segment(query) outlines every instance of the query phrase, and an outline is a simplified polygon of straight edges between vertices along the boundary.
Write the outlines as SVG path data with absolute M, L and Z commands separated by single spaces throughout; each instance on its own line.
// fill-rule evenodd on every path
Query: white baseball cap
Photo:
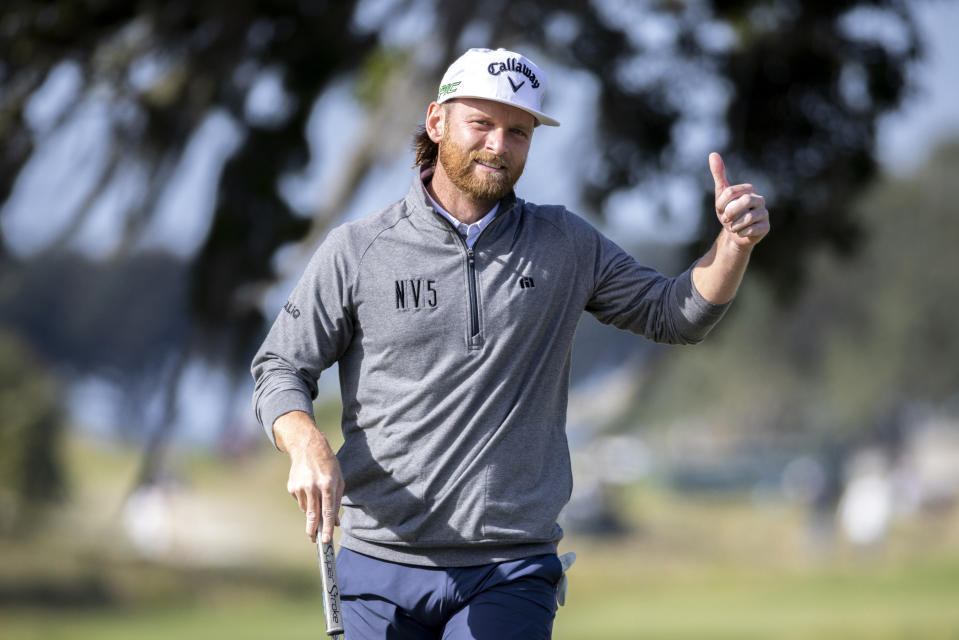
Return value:
M 541 111 L 543 98 L 547 85 L 545 73 L 534 63 L 520 54 L 503 49 L 472 48 L 466 52 L 450 65 L 442 79 L 436 102 L 441 103 L 457 98 L 476 98 L 490 100 L 516 107 L 533 115 L 537 124 L 560 126 L 559 122 Z

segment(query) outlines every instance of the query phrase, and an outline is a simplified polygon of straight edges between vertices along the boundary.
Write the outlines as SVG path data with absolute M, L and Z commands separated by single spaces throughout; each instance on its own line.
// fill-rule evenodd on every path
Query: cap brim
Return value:
M 543 113 L 517 104 L 510 101 L 482 95 L 458 94 L 445 96 L 443 100 L 437 102 L 442 103 L 461 98 L 472 98 L 496 102 L 516 108 L 526 112 L 532 115 L 537 120 L 537 124 L 541 124 L 556 127 L 560 126 L 560 122 Z

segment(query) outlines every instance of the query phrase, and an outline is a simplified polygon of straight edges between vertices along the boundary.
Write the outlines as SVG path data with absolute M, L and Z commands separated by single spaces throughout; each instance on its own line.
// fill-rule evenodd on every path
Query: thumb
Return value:
M 729 185 L 726 175 L 726 170 L 722 157 L 717 153 L 714 152 L 709 155 L 709 167 L 713 177 L 715 185 L 715 192 L 717 196 Z

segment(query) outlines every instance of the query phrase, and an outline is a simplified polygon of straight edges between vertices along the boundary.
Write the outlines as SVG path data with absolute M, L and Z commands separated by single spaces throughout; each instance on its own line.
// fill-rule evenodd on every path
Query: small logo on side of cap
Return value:
M 441 99 L 445 95 L 453 93 L 457 91 L 458 87 L 461 83 L 461 81 L 455 81 L 441 86 L 438 93 L 437 100 Z

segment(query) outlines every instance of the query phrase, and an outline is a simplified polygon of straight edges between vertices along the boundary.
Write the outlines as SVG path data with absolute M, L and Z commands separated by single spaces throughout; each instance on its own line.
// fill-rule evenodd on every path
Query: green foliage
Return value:
M 826 259 L 815 266 L 819 284 L 807 293 L 809 303 L 830 306 L 830 312 L 824 319 L 824 343 L 827 347 L 821 357 L 821 376 L 831 389 L 831 401 L 842 424 L 850 426 L 876 420 L 907 402 L 946 403 L 959 392 L 959 347 L 954 335 L 955 319 L 959 313 L 959 254 L 954 247 L 959 236 L 959 222 L 954 214 L 954 204 L 959 194 L 959 186 L 951 177 L 959 168 L 959 155 L 956 146 L 943 148 L 913 179 L 883 182 L 868 192 L 857 207 L 857 215 L 872 234 L 860 260 L 844 265 Z
M 0 533 L 9 532 L 23 524 L 36 512 L 36 508 L 61 496 L 64 487 L 62 466 L 58 450 L 58 440 L 62 427 L 57 386 L 54 379 L 13 334 L 0 331 Z
M 370 108 L 392 98 L 386 90 L 389 86 L 390 79 L 394 77 L 409 65 L 409 55 L 407 51 L 384 48 L 379 48 L 373 51 L 367 57 L 359 71 L 354 90 L 354 94 L 359 103 Z

